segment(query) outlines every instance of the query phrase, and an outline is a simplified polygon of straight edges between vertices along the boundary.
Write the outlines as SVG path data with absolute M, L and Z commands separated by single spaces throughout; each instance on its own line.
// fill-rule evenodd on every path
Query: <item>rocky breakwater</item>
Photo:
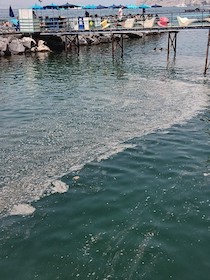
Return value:
M 29 52 L 51 52 L 51 50 L 47 45 L 45 41 L 41 40 L 37 41 L 30 37 L 25 37 L 21 35 L 18 35 L 13 34 L 5 36 L 0 36 L 0 56 L 8 56 L 12 55 L 23 54 Z
M 57 36 L 52 36 L 48 35 L 42 36 L 38 34 L 33 34 L 33 38 L 24 36 L 20 34 L 9 34 L 0 36 L 0 56 L 20 55 L 21 54 L 33 52 L 59 52 L 65 50 L 65 38 Z M 111 35 L 87 35 L 85 36 L 79 36 L 79 44 L 82 46 L 89 45 L 87 46 L 94 45 L 104 43 L 111 43 Z M 71 50 L 72 44 L 68 44 L 67 48 Z
M 65 36 L 53 35 L 49 35 L 33 34 L 33 36 L 27 37 L 20 33 L 11 33 L 9 34 L 4 34 L 0 35 L 0 56 L 5 56 L 21 54 L 28 53 L 33 52 L 31 53 L 38 52 L 60 52 L 64 50 L 71 50 L 75 46 L 73 40 L 66 40 Z M 97 45 L 105 43 L 111 43 L 112 39 L 112 34 L 96 33 L 86 35 L 79 35 L 78 37 L 80 46 L 84 46 Z M 138 37 L 140 38 L 146 35 L 138 31 L 138 34 L 123 34 L 124 38 L 129 39 Z M 119 37 L 115 35 L 115 40 L 119 39 Z M 66 42 L 67 44 L 66 49 L 65 46 Z

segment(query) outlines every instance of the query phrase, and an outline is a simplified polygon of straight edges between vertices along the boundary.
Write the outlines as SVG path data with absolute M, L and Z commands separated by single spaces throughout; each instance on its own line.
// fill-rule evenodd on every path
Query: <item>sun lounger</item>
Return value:
M 130 18 L 126 19 L 123 25 L 122 24 L 123 28 L 129 28 L 127 29 L 132 28 L 133 28 L 135 20 L 135 18 Z
M 186 17 L 182 18 L 179 16 L 177 16 L 177 19 L 180 27 L 186 27 L 192 23 L 200 21 L 197 19 L 189 19 Z
M 155 17 L 152 17 L 154 18 L 143 20 L 145 21 L 137 21 L 137 24 L 139 24 L 143 26 L 145 28 L 152 28 L 155 22 Z
M 210 23 L 210 18 L 204 18 L 203 22 L 204 21 L 206 21 Z

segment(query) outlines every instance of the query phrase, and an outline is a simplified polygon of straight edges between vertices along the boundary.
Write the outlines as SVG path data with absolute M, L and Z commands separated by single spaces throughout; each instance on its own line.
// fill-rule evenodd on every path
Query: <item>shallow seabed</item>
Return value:
M 203 77 L 207 36 L 207 31 L 192 31 L 178 33 L 178 51 L 175 66 L 171 63 L 166 70 L 166 49 L 167 39 L 165 35 L 127 42 L 123 61 L 118 55 L 112 60 L 111 53 L 111 46 L 107 45 L 81 50 L 80 56 L 60 54 L 42 54 L 34 56 L 20 56 L 1 60 L 0 121 L 1 156 L 0 169 L 0 245 L 0 279 L 40 280 L 65 279 L 165 279 L 206 280 L 210 270 L 209 247 L 210 231 L 210 213 L 209 118 L 209 76 Z M 163 51 L 153 51 L 162 47 Z

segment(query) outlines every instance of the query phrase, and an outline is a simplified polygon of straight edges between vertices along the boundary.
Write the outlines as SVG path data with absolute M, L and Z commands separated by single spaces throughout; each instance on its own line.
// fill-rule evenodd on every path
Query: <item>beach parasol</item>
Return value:
M 58 5 L 57 5 L 53 3 L 52 4 L 44 6 L 43 5 L 43 9 L 57 9 L 58 10 L 59 9 Z
M 40 5 L 36 4 L 35 4 L 31 7 L 33 10 L 40 10 L 44 8 Z
M 162 6 L 158 4 L 155 4 L 150 7 L 155 8 L 162 7 Z
M 142 4 L 138 6 L 140 9 L 144 9 L 151 8 L 151 6 L 146 4 Z
M 105 6 L 99 4 L 96 8 L 97 9 L 105 9 L 109 7 Z
M 126 6 L 119 4 L 121 5 L 116 5 L 114 4 L 108 7 L 109 8 L 115 9 L 124 8 L 122 9 L 128 8 Z
M 150 8 L 152 7 L 146 4 L 142 4 L 138 7 L 141 9 L 142 9 L 143 18 L 144 18 L 145 10 L 145 9 Z
M 131 9 L 138 9 L 140 7 L 136 5 L 126 5 L 126 8 Z
M 73 8 L 77 8 L 81 7 L 81 6 L 73 4 L 71 4 L 67 2 L 66 4 L 60 5 L 57 7 L 65 9 Z
M 95 5 L 86 5 L 81 7 L 84 9 L 96 9 L 98 7 Z
M 121 4 L 118 6 L 123 9 L 126 9 L 127 7 Z
M 122 6 L 118 5 L 112 4 L 114 5 L 112 5 L 108 7 L 114 9 L 118 9 Z
M 15 17 L 14 13 L 11 6 L 9 8 L 9 16 L 11 17 Z

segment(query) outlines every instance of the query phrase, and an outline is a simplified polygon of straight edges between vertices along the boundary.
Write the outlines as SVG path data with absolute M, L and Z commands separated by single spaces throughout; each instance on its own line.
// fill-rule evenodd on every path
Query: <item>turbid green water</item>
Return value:
M 111 56 L 111 46 L 107 45 L 82 50 L 80 56 L 60 54 L 42 54 L 28 57 L 22 56 L 7 59 L 1 58 L 0 89 L 0 152 L 0 210 L 1 214 L 0 227 L 0 279 L 41 280 L 66 279 L 158 279 L 207 280 L 210 270 L 209 246 L 210 236 L 210 208 L 209 123 L 209 77 L 202 76 L 206 47 L 207 31 L 194 31 L 178 33 L 178 52 L 175 66 L 171 65 L 166 70 L 166 52 L 165 47 L 168 38 L 164 36 L 126 42 L 124 60 L 117 57 L 113 60 Z M 154 47 L 165 49 L 161 52 L 153 52 Z

